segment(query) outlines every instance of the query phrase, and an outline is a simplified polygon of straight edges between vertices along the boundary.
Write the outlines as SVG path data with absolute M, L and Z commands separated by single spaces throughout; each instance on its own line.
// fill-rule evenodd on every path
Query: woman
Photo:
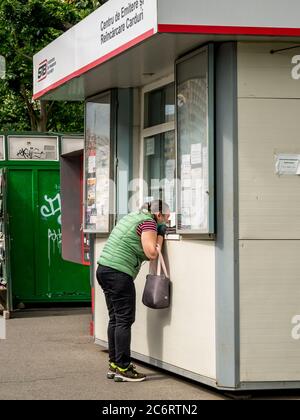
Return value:
M 169 206 L 158 199 L 144 205 L 140 211 L 131 213 L 120 220 L 111 233 L 98 261 L 97 279 L 104 292 L 109 316 L 108 333 L 109 355 L 109 370 L 106 378 L 113 379 L 117 382 L 139 382 L 145 380 L 145 375 L 137 372 L 131 361 L 130 353 L 131 327 L 135 320 L 136 296 L 134 280 L 140 269 L 142 262 L 148 260 L 155 260 L 158 256 L 158 249 L 162 247 L 167 223 L 170 216 Z

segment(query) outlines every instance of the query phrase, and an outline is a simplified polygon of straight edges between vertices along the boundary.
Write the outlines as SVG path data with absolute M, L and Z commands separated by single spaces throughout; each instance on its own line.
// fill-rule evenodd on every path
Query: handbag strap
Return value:
M 164 259 L 160 250 L 159 248 L 158 251 L 158 258 L 157 271 L 157 275 L 160 276 L 161 274 L 161 267 L 162 267 L 164 274 L 167 277 L 165 278 L 169 278 L 168 274 L 164 260 Z

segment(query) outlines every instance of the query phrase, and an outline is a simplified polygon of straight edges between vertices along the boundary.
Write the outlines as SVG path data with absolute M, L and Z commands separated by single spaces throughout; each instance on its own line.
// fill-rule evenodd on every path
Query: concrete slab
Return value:
M 180 400 L 221 400 L 228 399 L 231 395 L 225 395 L 212 389 L 174 375 L 138 363 L 139 370 L 148 374 L 148 380 L 141 383 L 119 383 L 106 379 L 107 361 L 107 353 L 105 349 L 94 344 L 92 339 L 89 335 L 89 324 L 91 319 L 90 308 L 74 307 L 18 311 L 11 319 L 7 321 L 7 340 L 0 340 L 0 400 L 157 400 L 161 401 Z M 300 399 L 300 391 L 247 392 L 239 397 L 257 399 Z
M 218 400 L 227 399 L 223 395 L 194 383 L 138 363 L 139 369 L 148 375 L 148 380 L 141 383 L 119 383 L 106 379 L 107 361 L 107 352 L 101 347 L 95 345 L 89 334 L 89 324 L 91 317 L 89 308 L 57 308 L 53 309 L 19 311 L 7 323 L 7 339 L 0 342 L 0 399 L 5 400 L 15 400 L 19 399 L 32 400 L 168 400 Z

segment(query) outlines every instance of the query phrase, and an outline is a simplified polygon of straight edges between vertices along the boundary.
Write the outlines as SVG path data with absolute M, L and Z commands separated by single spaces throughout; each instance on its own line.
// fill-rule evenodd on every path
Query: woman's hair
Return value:
M 142 207 L 141 206 L 141 210 L 146 210 L 150 212 L 152 214 L 158 213 L 165 214 L 169 212 L 170 210 L 168 204 L 164 202 L 161 200 L 152 200 L 154 201 L 144 203 Z

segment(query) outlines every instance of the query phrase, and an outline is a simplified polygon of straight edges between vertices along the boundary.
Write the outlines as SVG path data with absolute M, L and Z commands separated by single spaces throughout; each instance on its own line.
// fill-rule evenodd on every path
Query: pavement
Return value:
M 91 318 L 90 307 L 69 307 L 65 308 L 27 309 L 14 313 L 13 318 L 7 321 L 7 340 L 0 340 L 0 400 L 157 400 L 161 401 L 180 400 L 221 400 L 230 399 L 227 395 L 189 380 L 137 362 L 138 369 L 147 374 L 148 379 L 141 383 L 116 383 L 112 380 L 106 379 L 107 363 L 107 351 L 93 343 L 93 339 L 89 334 L 89 326 Z M 283 393 L 259 393 L 254 395 L 254 399 L 300 399 L 300 393 L 294 392 Z
M 147 374 L 148 379 L 141 383 L 116 383 L 112 380 L 106 379 L 107 363 L 107 353 L 105 349 L 94 344 L 93 339 L 89 334 L 89 324 L 91 319 L 90 308 L 78 308 L 30 309 L 21 311 L 14 314 L 12 319 L 7 321 L 7 340 L 0 340 L 0 400 L 175 400 L 221 400 L 226 398 L 222 395 L 209 388 L 201 387 L 197 384 L 147 366 L 136 363 L 139 370 Z

